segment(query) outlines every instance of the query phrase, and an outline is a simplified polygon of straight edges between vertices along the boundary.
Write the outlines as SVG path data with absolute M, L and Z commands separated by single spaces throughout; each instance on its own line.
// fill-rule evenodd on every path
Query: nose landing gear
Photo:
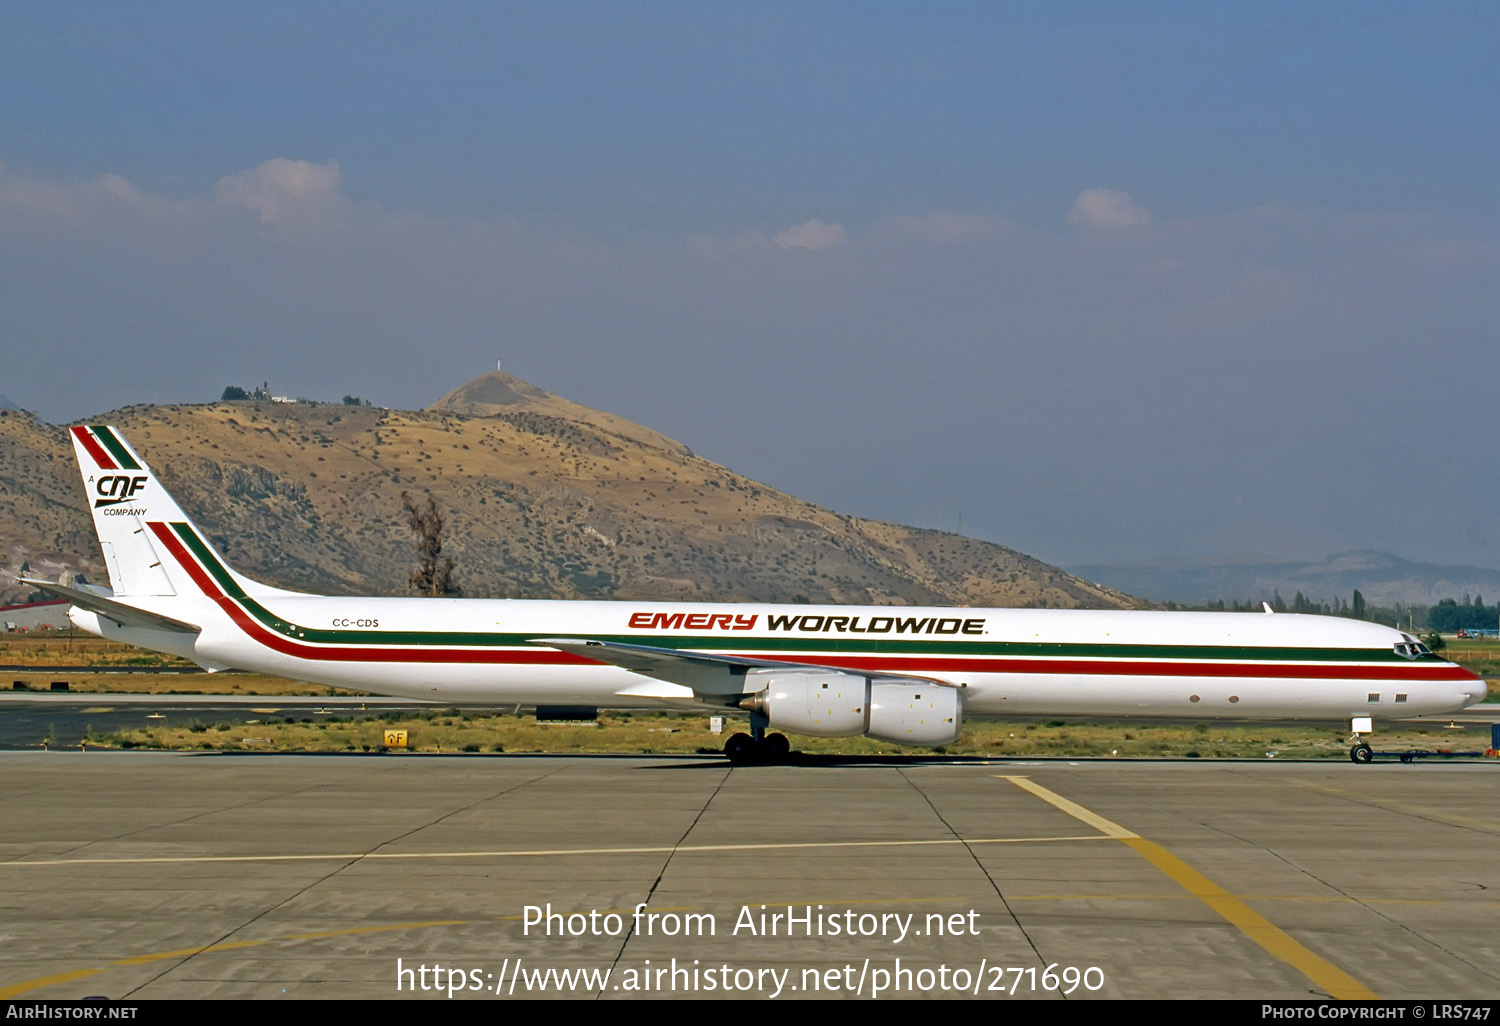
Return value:
M 1373 718 L 1369 716 L 1351 716 L 1350 721 L 1350 734 L 1354 743 L 1349 752 L 1351 761 L 1357 764 L 1367 764 L 1373 761 L 1374 753 L 1369 744 L 1365 741 L 1364 736 L 1373 732 Z

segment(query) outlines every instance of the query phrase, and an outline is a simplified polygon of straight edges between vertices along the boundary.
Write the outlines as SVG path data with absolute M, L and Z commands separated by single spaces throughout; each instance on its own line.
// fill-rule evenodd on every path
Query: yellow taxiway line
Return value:
M 1296 969 L 1334 998 L 1347 1000 L 1374 999 L 1378 996 L 1362 983 L 1332 963 L 1315 954 L 1231 894 L 1161 846 L 1065 798 L 1024 776 L 997 775 L 1099 831 L 1102 835 L 1118 840 L 1130 847 L 1274 957 Z

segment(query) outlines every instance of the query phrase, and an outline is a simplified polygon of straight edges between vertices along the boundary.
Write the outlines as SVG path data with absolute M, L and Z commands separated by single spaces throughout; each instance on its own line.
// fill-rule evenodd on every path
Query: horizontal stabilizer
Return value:
M 200 627 L 89 592 L 34 578 L 18 577 L 20 583 L 69 602 L 76 606 L 104 616 L 123 626 L 196 634 L 201 632 Z

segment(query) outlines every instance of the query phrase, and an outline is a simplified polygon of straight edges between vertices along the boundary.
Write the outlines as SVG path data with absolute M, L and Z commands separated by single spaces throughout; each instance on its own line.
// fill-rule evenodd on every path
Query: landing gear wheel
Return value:
M 767 762 L 784 762 L 790 753 L 790 742 L 782 733 L 770 733 L 763 739 L 762 754 Z
M 1366 764 L 1373 762 L 1373 752 L 1370 745 L 1361 742 L 1350 748 L 1350 757 L 1353 762 L 1360 764 Z
M 742 765 L 754 761 L 758 753 L 758 747 L 751 735 L 741 732 L 732 735 L 724 744 L 724 753 L 734 765 Z

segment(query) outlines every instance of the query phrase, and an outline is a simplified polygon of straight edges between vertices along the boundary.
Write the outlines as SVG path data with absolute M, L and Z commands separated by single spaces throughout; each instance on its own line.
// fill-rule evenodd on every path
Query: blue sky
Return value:
M 1056 561 L 1258 552 L 1291 558 L 1370 546 L 1412 557 L 1497 565 L 1496 491 L 1464 454 L 1482 450 L 1495 372 L 1500 259 L 1495 193 L 1500 14 L 1489 4 L 270 4 L 35 4 L 0 10 L 0 392 L 56 421 L 141 401 L 209 399 L 230 382 L 418 407 L 504 358 L 508 369 L 550 390 L 664 429 L 711 459 L 846 512 L 973 532 Z M 60 353 L 93 373 L 58 374 Z

